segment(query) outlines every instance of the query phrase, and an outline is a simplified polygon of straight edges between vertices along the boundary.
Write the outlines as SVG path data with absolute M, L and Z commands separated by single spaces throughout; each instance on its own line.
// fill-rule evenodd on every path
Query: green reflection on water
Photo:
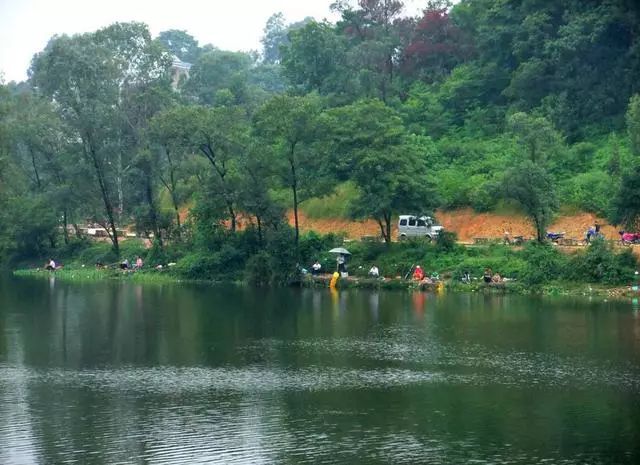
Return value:
M 0 463 L 56 463 L 74 459 L 84 463 L 463 463 L 473 460 L 484 463 L 640 463 L 640 315 L 633 303 L 470 294 L 435 295 L 416 293 L 276 289 L 268 290 L 199 286 L 116 283 L 77 284 L 25 279 L 0 280 Z

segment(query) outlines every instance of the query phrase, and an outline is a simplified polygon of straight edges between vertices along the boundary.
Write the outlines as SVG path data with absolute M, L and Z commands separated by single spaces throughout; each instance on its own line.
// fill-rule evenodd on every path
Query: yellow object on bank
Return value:
M 330 282 L 330 288 L 333 289 L 334 289 L 339 278 L 340 278 L 340 274 L 336 271 L 335 273 L 334 271 L 332 278 Z

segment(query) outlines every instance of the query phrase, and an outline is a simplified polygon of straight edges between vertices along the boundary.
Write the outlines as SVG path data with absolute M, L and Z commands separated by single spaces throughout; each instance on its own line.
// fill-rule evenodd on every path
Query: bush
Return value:
M 97 263 L 108 264 L 114 264 L 118 262 L 118 258 L 113 250 L 110 242 L 108 243 L 105 242 L 101 243 L 95 243 L 81 252 L 78 257 L 78 261 L 83 264 L 89 265 L 93 265 Z
M 522 259 L 526 262 L 526 266 L 521 270 L 519 278 L 525 284 L 531 286 L 537 286 L 554 280 L 560 277 L 562 270 L 565 265 L 565 258 L 556 248 L 548 244 L 541 244 L 530 241 L 525 247 L 521 254 Z
M 253 286 L 262 287 L 273 284 L 275 275 L 274 270 L 274 262 L 272 257 L 266 252 L 262 251 L 248 259 L 245 269 L 245 276 L 248 283 Z
M 308 263 L 327 253 L 330 249 L 341 245 L 343 241 L 342 238 L 335 234 L 329 234 L 322 236 L 312 231 L 300 236 L 299 247 L 299 252 L 301 263 Z
M 576 280 L 594 283 L 615 284 L 624 284 L 629 282 L 632 278 L 637 265 L 637 260 L 630 250 L 626 250 L 619 254 L 615 254 L 612 246 L 602 239 L 599 239 L 592 242 L 585 253 L 577 255 L 570 260 L 565 274 L 568 278 Z
M 444 252 L 452 252 L 456 248 L 457 244 L 457 233 L 448 231 L 442 231 L 438 236 L 436 242 L 436 246 L 439 251 Z
M 200 252 L 193 253 L 186 256 L 177 262 L 175 269 L 176 273 L 188 279 L 225 280 L 232 280 L 239 279 L 245 264 L 245 257 L 234 247 L 226 244 L 221 247 L 219 251 L 214 253 Z

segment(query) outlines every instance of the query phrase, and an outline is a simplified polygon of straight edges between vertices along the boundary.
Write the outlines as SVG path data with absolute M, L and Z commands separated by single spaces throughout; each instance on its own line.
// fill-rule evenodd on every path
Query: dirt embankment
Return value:
M 474 238 L 502 238 L 506 230 L 513 236 L 535 237 L 535 230 L 531 222 L 525 216 L 516 214 L 478 213 L 469 208 L 450 211 L 440 211 L 436 213 L 436 219 L 444 226 L 446 230 L 455 232 L 460 242 L 473 242 Z M 365 236 L 372 236 L 379 237 L 381 233 L 379 225 L 374 220 L 358 221 L 339 218 L 327 219 L 308 218 L 303 212 L 299 212 L 299 224 L 302 232 L 313 231 L 321 234 L 334 233 L 345 233 L 348 239 L 358 240 Z M 574 215 L 560 216 L 548 229 L 555 232 L 565 232 L 566 238 L 583 239 L 587 229 L 597 222 L 602 225 L 602 231 L 607 239 L 618 239 L 618 233 L 615 227 L 607 224 L 605 220 L 589 213 L 579 213 Z M 394 219 L 392 230 L 393 239 L 397 237 L 397 226 Z M 293 211 L 288 211 L 288 220 L 290 224 L 294 224 Z M 188 215 L 188 209 L 183 209 L 180 214 L 183 222 Z M 239 223 L 241 229 L 245 221 L 241 219 Z
M 535 230 L 530 221 L 522 215 L 502 215 L 494 213 L 477 213 L 470 209 L 461 209 L 457 210 L 436 213 L 436 218 L 447 230 L 456 232 L 460 241 L 465 242 L 472 242 L 474 238 L 502 238 L 506 230 L 513 236 L 535 237 Z M 380 236 L 380 229 L 376 221 L 353 221 L 342 219 L 314 219 L 306 217 L 303 213 L 298 213 L 301 231 L 315 231 L 322 234 L 343 232 L 351 239 L 359 239 L 363 236 Z M 573 215 L 560 217 L 549 227 L 549 231 L 560 232 L 565 232 L 567 238 L 582 239 L 589 227 L 594 225 L 596 221 L 602 225 L 602 231 L 608 239 L 618 239 L 617 228 L 607 224 L 605 220 L 589 213 L 581 213 Z M 288 212 L 289 222 L 293 224 L 293 212 Z M 397 228 L 395 224 L 392 231 L 395 238 Z

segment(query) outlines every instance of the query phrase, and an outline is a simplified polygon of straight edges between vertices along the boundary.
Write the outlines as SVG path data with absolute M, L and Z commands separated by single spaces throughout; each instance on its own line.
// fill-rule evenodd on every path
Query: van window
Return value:
M 416 219 L 412 218 L 413 219 L 409 219 L 409 226 L 416 226 Z
M 401 219 L 400 222 L 400 226 L 406 226 L 407 224 L 407 220 L 405 219 Z
M 417 222 L 417 226 L 420 227 L 426 227 L 426 224 L 424 220 L 420 219 L 418 219 Z

